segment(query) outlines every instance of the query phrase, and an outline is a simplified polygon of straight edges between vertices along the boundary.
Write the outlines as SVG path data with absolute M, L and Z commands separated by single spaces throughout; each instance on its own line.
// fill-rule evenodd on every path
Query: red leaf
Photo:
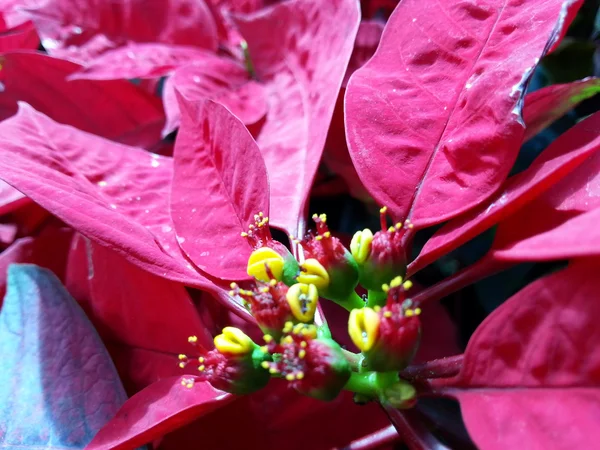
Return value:
M 362 20 L 359 27 L 356 37 L 353 50 L 344 79 L 343 86 L 346 86 L 351 75 L 365 64 L 374 54 L 379 44 L 385 23 L 375 20 Z
M 501 0 L 474 3 L 466 0 L 447 3 L 406 0 L 398 5 L 387 24 L 375 56 L 361 69 L 355 73 L 349 83 L 346 98 L 347 133 L 351 155 L 364 184 L 379 203 L 389 206 L 396 219 L 410 219 L 418 229 L 441 222 L 470 209 L 489 196 L 505 179 L 517 154 L 523 135 L 520 105 L 527 81 L 548 44 L 556 41 L 562 14 L 567 2 L 562 0 L 536 0 L 525 3 L 521 0 Z
M 269 199 L 269 188 L 265 166 L 260 152 L 253 138 L 243 124 L 221 105 L 210 101 L 196 104 L 180 96 L 179 106 L 182 113 L 182 126 L 179 132 L 174 152 L 174 175 L 171 193 L 171 212 L 180 247 L 196 265 L 212 275 L 231 280 L 246 278 L 246 266 L 251 249 L 247 242 L 240 235 L 254 221 L 253 216 L 261 211 L 268 215 Z
M 79 65 L 37 53 L 25 53 L 13 52 L 1 56 L 2 66 L 0 73 L 0 80 L 4 87 L 0 100 L 0 118 L 4 119 L 17 113 L 17 101 L 24 101 L 59 122 L 111 139 L 144 146 L 153 144 L 159 140 L 164 117 L 160 101 L 127 81 L 98 82 L 83 80 L 68 82 L 67 77 L 81 69 Z M 151 132 L 147 133 L 149 127 Z
M 9 29 L 3 30 L 0 35 L 0 53 L 4 53 L 16 50 L 35 50 L 38 48 L 40 41 L 34 26 L 30 21 L 17 27 Z
M 525 97 L 525 105 L 523 111 L 523 119 L 526 125 L 525 140 L 529 139 L 544 129 L 553 122 L 562 116 L 582 101 L 595 95 L 600 91 L 600 79 L 596 78 L 587 78 L 582 80 L 564 84 L 552 85 L 533 92 L 529 94 Z
M 169 45 L 157 43 L 131 43 L 113 50 L 109 50 L 96 58 L 79 72 L 72 75 L 70 79 L 83 79 L 104 80 L 162 77 L 175 69 L 188 63 L 192 60 L 204 58 L 206 54 L 212 55 L 211 53 L 199 48 L 184 46 Z
M 445 254 L 465 243 L 487 229 L 518 211 L 564 177 L 571 178 L 577 167 L 600 148 L 600 113 L 597 113 L 576 125 L 558 138 L 537 158 L 527 170 L 507 180 L 501 190 L 489 200 L 463 215 L 451 221 L 434 234 L 428 241 L 417 258 L 409 266 L 409 273 L 413 274 Z M 537 224 L 543 221 L 535 220 Z
M 183 285 L 158 277 L 131 264 L 114 252 L 77 235 L 73 241 L 69 263 L 71 277 L 85 275 L 85 280 L 67 280 L 67 287 L 69 282 L 78 284 L 81 291 L 81 282 L 87 283 L 89 295 L 78 299 L 104 340 L 121 343 L 131 347 L 167 354 L 171 357 L 171 366 L 177 367 L 177 355 L 181 353 L 196 354 L 199 350 L 187 342 L 188 336 L 197 335 L 199 347 L 209 351 L 213 346 L 212 337 L 201 321 L 188 293 Z M 73 263 L 79 267 L 72 267 Z
M 225 405 L 234 399 L 232 395 L 224 393 L 213 388 L 207 382 L 198 382 L 190 389 L 181 385 L 181 376 L 162 380 L 152 385 L 130 398 L 117 413 L 115 417 L 105 425 L 86 448 L 88 450 L 117 450 L 132 449 L 158 438 L 169 432 L 182 426 Z
M 216 286 L 194 270 L 179 252 L 168 209 L 168 191 L 172 173 L 172 159 L 152 154 L 138 148 L 121 145 L 54 122 L 25 104 L 21 104 L 17 115 L 0 123 L 0 177 L 14 186 L 33 200 L 91 239 L 118 252 L 131 262 L 146 270 L 162 277 L 217 292 Z
M 167 120 L 163 134 L 165 135 L 173 131 L 179 126 L 180 114 L 177 98 L 175 91 L 179 91 L 185 98 L 191 101 L 198 101 L 208 99 L 215 101 L 224 105 L 245 124 L 253 124 L 262 118 L 267 110 L 267 100 L 265 90 L 260 83 L 250 80 L 248 72 L 244 67 L 232 60 L 205 53 L 202 57 L 188 65 L 177 69 L 164 85 L 163 96 Z
M 125 45 L 129 42 L 151 42 L 202 47 L 213 51 L 217 49 L 217 40 L 215 23 L 209 9 L 203 0 L 191 2 L 184 0 L 149 1 L 139 0 L 115 0 L 108 2 L 101 1 L 91 3 L 84 0 L 49 0 L 31 13 L 46 50 L 53 56 L 82 63 L 91 61 L 105 51 Z
M 480 449 L 530 448 L 552 448 L 556 449 L 585 448 L 600 438 L 596 415 L 600 409 L 600 351 L 600 330 L 597 326 L 600 304 L 596 299 L 600 285 L 597 262 L 581 261 L 560 272 L 534 282 L 514 296 L 492 313 L 480 326 L 472 337 L 466 349 L 462 373 L 443 391 L 458 398 L 468 431 Z
M 256 139 L 266 163 L 271 189 L 271 214 L 272 224 L 294 235 L 298 233 L 305 202 L 320 160 L 339 89 L 352 51 L 360 17 L 358 4 L 353 0 L 334 0 L 326 2 L 318 0 L 290 0 L 247 17 L 235 19 L 240 32 L 247 41 L 251 59 L 259 79 L 264 83 L 267 91 L 269 109 L 264 123 Z

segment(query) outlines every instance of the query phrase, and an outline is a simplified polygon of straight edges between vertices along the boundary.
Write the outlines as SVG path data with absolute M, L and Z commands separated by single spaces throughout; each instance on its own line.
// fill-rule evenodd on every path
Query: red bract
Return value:
M 210 10 L 203 0 L 191 2 L 183 0 L 170 0 L 149 2 L 141 0 L 119 0 L 108 2 L 90 2 L 82 0 L 50 0 L 29 12 L 38 30 L 45 48 L 51 55 L 84 63 L 108 50 L 123 46 L 130 42 L 155 42 L 179 45 L 191 45 L 213 50 L 217 49 L 217 39 L 215 23 Z
M 0 56 L 1 65 L 0 78 L 3 88 L 0 98 L 0 118 L 5 119 L 17 113 L 17 101 L 24 101 L 58 122 L 73 126 L 79 129 L 131 145 L 146 146 L 154 145 L 160 138 L 160 132 L 164 122 L 164 114 L 159 100 L 151 96 L 132 84 L 122 80 L 109 81 L 101 83 L 86 80 L 68 81 L 68 77 L 81 69 L 78 64 L 37 53 L 13 52 Z M 39 86 L 50 86 L 43 89 Z
M 208 101 L 198 104 L 191 103 L 180 97 L 179 105 L 182 112 L 182 122 L 174 152 L 174 178 L 171 190 L 171 212 L 179 246 L 199 268 L 211 274 L 226 279 L 246 279 L 246 265 L 252 248 L 240 236 L 254 220 L 254 216 L 259 210 L 268 214 L 269 202 L 269 186 L 266 170 L 260 151 L 252 137 L 243 124 L 221 105 Z
M 409 266 L 409 273 L 413 274 L 438 258 L 468 241 L 495 224 L 510 216 L 529 202 L 566 176 L 600 148 L 600 112 L 578 124 L 555 140 L 534 162 L 526 171 L 508 179 L 498 193 L 494 194 L 489 200 L 460 217 L 453 220 L 439 230 L 426 244 L 417 258 Z M 532 223 L 520 218 L 519 223 Z M 540 223 L 536 219 L 533 223 Z
M 34 26 L 33 24 L 28 22 L 13 28 L 9 28 L 0 26 L 0 52 L 2 53 L 17 50 L 34 50 L 38 48 L 40 41 Z
M 265 159 L 271 187 L 271 214 L 272 224 L 294 235 L 302 234 L 304 226 L 302 217 L 306 199 L 320 160 L 338 92 L 352 51 L 354 40 L 359 23 L 359 12 L 357 3 L 352 0 L 336 0 L 325 2 L 314 0 L 292 0 L 243 18 L 235 18 L 240 32 L 247 42 L 251 59 L 258 78 L 265 84 L 269 109 L 262 127 L 257 135 L 257 142 Z
M 346 125 L 350 152 L 362 180 L 376 200 L 388 206 L 397 220 L 409 219 L 419 228 L 441 222 L 466 211 L 491 194 L 504 180 L 514 160 L 523 136 L 524 127 L 520 117 L 521 101 L 527 81 L 547 46 L 554 44 L 563 25 L 562 16 L 570 3 L 560 0 L 529 2 L 525 8 L 521 0 L 475 4 L 469 1 L 454 1 L 451 6 L 407 0 L 400 3 L 390 18 L 375 56 L 351 78 L 346 95 Z
M 510 299 L 485 320 L 473 336 L 467 347 L 462 370 L 456 378 L 445 383 L 442 392 L 459 400 L 468 431 L 478 446 L 485 449 L 528 448 L 570 448 L 585 447 L 600 437 L 596 419 L 600 403 L 600 353 L 597 345 L 600 340 L 600 331 L 596 324 L 600 306 L 596 300 L 600 284 L 597 274 L 599 267 L 597 261 L 581 261 L 572 264 L 569 268 L 535 282 Z

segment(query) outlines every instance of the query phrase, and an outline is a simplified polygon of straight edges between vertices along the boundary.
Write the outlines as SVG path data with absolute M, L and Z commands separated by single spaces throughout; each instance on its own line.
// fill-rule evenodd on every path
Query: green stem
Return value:
M 348 311 L 352 311 L 354 309 L 362 309 L 365 305 L 365 303 L 361 296 L 359 296 L 354 290 L 346 299 L 337 301 L 335 302 L 337 303 Z
M 361 354 L 357 354 L 349 351 L 345 349 L 342 349 L 344 356 L 349 363 L 352 369 L 352 370 L 357 372 L 359 371 L 362 364 L 363 357 Z
M 252 63 L 249 52 L 247 42 L 243 39 L 240 44 L 243 53 L 245 66 L 247 71 L 252 79 L 257 79 L 256 74 L 253 63 Z
M 368 296 L 367 305 L 368 306 L 372 308 L 375 306 L 383 306 L 385 303 L 387 298 L 387 294 L 385 293 L 386 292 L 369 290 L 368 292 Z
M 375 379 L 377 374 L 375 372 L 359 373 L 353 372 L 350 378 L 346 384 L 344 388 L 349 391 L 363 395 L 370 398 L 374 399 L 378 397 L 376 384 Z

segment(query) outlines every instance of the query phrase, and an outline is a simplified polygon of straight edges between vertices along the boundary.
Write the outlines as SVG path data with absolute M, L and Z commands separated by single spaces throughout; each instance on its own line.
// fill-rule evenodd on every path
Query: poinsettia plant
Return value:
M 528 146 L 600 90 L 600 81 L 591 77 L 528 91 L 549 55 L 558 53 L 570 25 L 576 26 L 582 0 L 391 1 L 361 0 L 186 0 L 86 2 L 82 0 L 15 0 L 1 4 L 0 63 L 0 290 L 0 448 L 85 448 L 89 450 L 151 448 L 395 448 L 563 448 L 588 445 L 596 436 L 600 389 L 600 334 L 597 330 L 600 196 L 600 112 L 581 113 L 564 132 L 554 134 L 527 164 Z M 453 296 L 503 274 L 497 302 L 470 329 L 456 317 Z M 348 200 L 362 209 L 339 220 L 340 203 Z M 470 264 L 450 264 L 461 251 L 469 254 Z M 468 312 L 481 306 L 472 298 L 461 307 Z M 441 268 L 443 275 L 434 280 L 427 274 Z

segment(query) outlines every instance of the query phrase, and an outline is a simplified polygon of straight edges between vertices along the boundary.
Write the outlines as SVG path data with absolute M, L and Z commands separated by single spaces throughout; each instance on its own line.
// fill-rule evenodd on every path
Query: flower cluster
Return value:
M 329 231 L 325 214 L 313 216 L 317 231 L 309 231 L 303 239 L 293 241 L 302 247 L 304 259 L 298 262 L 286 247 L 272 238 L 268 226 L 269 219 L 261 213 L 255 215 L 254 222 L 242 236 L 248 240 L 253 250 L 248 260 L 247 271 L 255 280 L 244 287 L 232 282 L 230 296 L 243 303 L 252 315 L 264 334 L 262 343 L 256 343 L 240 329 L 227 327 L 214 339 L 215 349 L 198 359 L 199 377 L 220 389 L 236 394 L 249 393 L 263 388 L 271 377 L 283 378 L 294 389 L 303 394 L 323 400 L 332 400 L 344 389 L 355 392 L 359 401 L 378 400 L 399 407 L 411 406 L 414 402 L 415 391 L 407 382 L 399 378 L 398 373 L 408 365 L 414 356 L 420 340 L 420 309 L 414 307 L 407 293 L 413 283 L 403 279 L 406 262 L 401 240 L 404 229 L 401 224 L 386 228 L 386 208 L 381 208 L 382 230 L 374 234 L 369 230 L 357 231 L 349 250 Z M 348 332 L 359 353 L 353 353 L 341 347 L 333 338 L 326 324 L 314 319 L 320 298 L 336 302 L 349 311 Z M 368 290 L 367 298 L 360 297 L 354 290 L 359 284 Z M 185 366 L 190 360 L 182 354 L 180 366 Z M 183 384 L 190 387 L 194 384 L 186 379 Z

